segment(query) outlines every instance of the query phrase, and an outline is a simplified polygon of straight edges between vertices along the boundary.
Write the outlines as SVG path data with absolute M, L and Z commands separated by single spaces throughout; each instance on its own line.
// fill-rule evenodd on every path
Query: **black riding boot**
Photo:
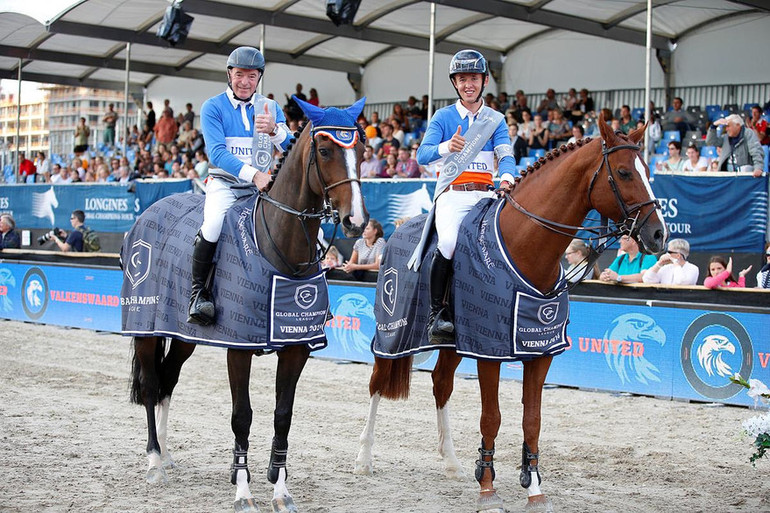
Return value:
M 427 328 L 429 341 L 434 344 L 454 342 L 454 329 L 449 308 L 445 301 L 447 289 L 452 270 L 452 259 L 446 259 L 437 248 L 432 259 L 430 274 L 430 313 Z
M 214 323 L 216 315 L 215 306 L 210 292 L 207 287 L 207 282 L 212 266 L 213 257 L 218 243 L 206 241 L 199 232 L 195 240 L 192 258 L 192 288 L 190 301 L 188 322 L 203 325 L 209 325 Z

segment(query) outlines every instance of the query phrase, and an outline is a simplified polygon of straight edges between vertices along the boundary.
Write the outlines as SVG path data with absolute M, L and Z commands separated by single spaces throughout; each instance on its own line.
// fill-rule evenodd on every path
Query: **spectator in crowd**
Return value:
M 385 246 L 384 232 L 381 224 L 376 219 L 370 219 L 361 237 L 354 244 L 350 259 L 341 267 L 344 271 L 352 274 L 359 280 L 363 279 L 365 271 L 379 271 L 382 253 Z
M 513 155 L 517 165 L 519 164 L 522 158 L 527 156 L 528 152 L 528 147 L 527 143 L 518 133 L 518 124 L 514 122 L 508 125 L 508 131 L 513 152 Z
M 519 128 L 519 135 L 528 143 L 530 136 L 535 125 L 530 112 L 528 111 L 523 111 L 521 114 L 522 120 L 518 122 Z
M 83 252 L 83 236 L 85 216 L 83 210 L 76 210 L 71 213 L 70 221 L 73 229 L 68 234 L 62 230 L 57 233 L 51 232 L 52 238 L 62 252 Z
M 338 249 L 334 245 L 330 245 L 328 249 L 322 263 L 322 268 L 327 269 L 335 269 L 341 264 L 340 259 L 340 254 Z
M 70 170 L 68 166 L 62 167 L 58 164 L 53 165 L 53 173 L 51 179 L 51 183 L 54 184 L 65 185 L 73 182 Z
M 189 121 L 185 120 L 180 127 L 176 140 L 177 144 L 183 147 L 186 147 L 192 135 L 192 125 Z
M 560 109 L 556 108 L 549 111 L 552 115 L 552 119 L 548 126 L 549 139 L 551 142 L 551 147 L 556 147 L 565 142 L 571 137 L 571 130 L 568 122 L 564 119 Z
M 47 159 L 45 153 L 41 151 L 38 151 L 37 156 L 34 163 L 36 168 L 36 182 L 40 183 L 44 183 L 50 181 L 51 163 L 49 159 Z
M 168 110 L 172 119 L 174 118 L 174 112 L 170 105 L 170 100 L 168 99 L 164 99 L 164 105 L 162 111 L 162 112 Z
M 139 137 L 138 143 L 140 148 L 148 150 L 152 148 L 152 142 L 154 134 L 153 130 L 149 128 L 149 124 L 145 123 Z
M 610 126 L 613 133 L 617 133 L 621 132 L 621 128 L 620 121 L 621 120 L 613 118 L 610 122 Z
M 165 109 L 162 114 L 161 118 L 157 122 L 155 128 L 155 136 L 157 144 L 169 144 L 173 142 L 176 137 L 178 129 L 176 122 L 173 117 L 172 111 L 168 109 Z
M 76 156 L 79 156 L 88 150 L 89 146 L 90 128 L 86 124 L 86 118 L 81 116 L 75 130 L 75 144 L 73 150 Z
M 623 253 L 616 258 L 612 263 L 609 268 L 604 270 L 600 276 L 600 280 L 613 283 L 638 283 L 642 282 L 643 273 L 654 265 L 657 261 L 655 256 L 642 254 L 636 241 L 628 235 L 623 235 L 620 239 L 620 249 Z
M 381 122 L 378 111 L 374 111 L 371 116 L 370 123 L 371 126 L 375 127 L 379 127 Z
M 427 122 L 428 117 L 429 95 L 423 95 L 421 101 L 421 119 L 423 123 Z M 434 105 L 433 112 L 436 110 Z
M 377 177 L 380 171 L 381 164 L 379 159 L 375 158 L 374 153 L 375 153 L 373 148 L 370 144 L 366 144 L 363 159 L 360 165 L 360 172 L 361 178 L 373 178 Z
M 15 220 L 13 219 L 12 215 L 6 213 L 0 215 L 0 250 L 5 249 L 19 249 L 21 246 L 21 239 L 19 234 L 16 230 Z
M 708 162 L 706 158 L 701 156 L 697 146 L 693 144 L 688 146 L 686 153 L 687 157 L 682 167 L 682 171 L 687 172 L 706 171 L 708 167 Z
M 766 243 L 764 248 L 765 264 L 761 268 L 757 276 L 757 288 L 770 289 L 770 243 Z
M 394 151 L 388 154 L 384 160 L 383 164 L 377 178 L 393 178 L 397 176 L 397 171 L 396 167 L 398 163 L 396 155 L 397 150 L 393 149 Z
M 196 152 L 205 148 L 205 143 L 204 139 L 202 135 L 198 129 L 192 128 L 190 136 L 185 147 L 186 151 L 194 155 Z
M 35 183 L 36 177 L 36 168 L 33 162 L 26 158 L 25 152 L 19 152 L 19 172 L 22 183 Z
M 669 131 L 676 130 L 680 132 L 680 138 L 683 140 L 687 131 L 693 129 L 694 125 L 694 120 L 692 115 L 684 109 L 683 100 L 679 97 L 675 97 L 672 102 L 672 107 L 663 117 L 662 127 L 664 131 Z
M 190 103 L 186 103 L 186 111 L 183 116 L 185 122 L 189 122 L 189 129 L 194 128 L 195 114 L 193 110 L 193 105 Z
M 565 257 L 569 264 L 567 269 L 565 275 L 570 283 L 574 283 L 582 281 L 586 279 L 599 279 L 600 275 L 600 271 L 597 263 L 594 263 L 592 267 L 588 268 L 588 258 L 590 253 L 590 249 L 582 239 L 573 239 L 568 246 L 565 252 Z
M 620 123 L 620 130 L 626 135 L 637 127 L 637 120 L 632 119 L 630 107 L 627 105 L 623 105 L 621 108 L 619 121 Z
M 289 119 L 296 120 L 301 120 L 304 116 L 298 104 L 287 94 L 284 94 L 287 100 L 286 107 L 286 112 Z M 302 92 L 303 86 L 301 83 L 297 83 L 295 89 L 294 95 L 298 98 L 303 101 L 307 101 L 306 95 Z
M 550 88 L 547 91 L 545 96 L 538 106 L 536 112 L 545 118 L 548 114 L 548 112 L 559 108 L 559 106 L 554 89 Z
M 399 147 L 404 146 L 404 140 L 405 134 L 400 121 L 396 117 L 390 121 L 390 122 L 393 127 L 393 136 L 399 143 Z
M 517 91 L 516 105 L 513 113 L 516 121 L 520 123 L 524 121 L 523 112 L 527 112 L 532 118 L 532 113 L 531 109 L 527 105 L 528 101 L 526 95 L 521 91 Z
M 153 131 L 156 123 L 156 114 L 154 110 L 153 111 L 153 106 L 152 102 L 148 101 L 146 105 L 147 110 L 145 114 L 146 118 L 145 123 L 149 131 Z
M 393 111 L 390 118 L 390 121 L 397 120 L 399 121 L 404 130 L 409 131 L 408 118 L 405 111 L 400 103 L 395 103 L 393 107 Z
M 577 140 L 583 139 L 585 134 L 583 126 L 579 122 L 573 125 L 571 132 L 572 136 L 567 141 L 567 143 L 576 143 Z
M 534 115 L 534 126 L 530 133 L 528 143 L 529 149 L 541 149 L 548 150 L 549 132 L 547 127 L 543 122 L 543 117 L 539 114 Z
M 659 163 L 658 166 L 659 170 L 670 172 L 678 172 L 682 171 L 684 164 L 684 160 L 681 156 L 681 142 L 672 140 L 668 144 L 669 156 L 667 160 Z
M 716 120 L 708 130 L 705 145 L 721 147 L 721 152 L 719 156 L 719 171 L 741 171 L 745 169 L 753 172 L 754 177 L 761 177 L 764 164 L 764 154 L 755 130 L 746 129 L 742 118 L 736 114 L 732 114 L 724 118 Z M 716 126 L 724 126 L 724 134 L 717 135 Z
M 377 158 L 381 160 L 385 159 L 388 154 L 390 154 L 392 148 L 398 149 L 400 145 L 397 139 L 393 138 L 393 128 L 391 124 L 386 122 L 380 124 L 380 128 L 382 133 L 382 140 L 377 148 Z
M 403 146 L 398 149 L 398 159 L 396 165 L 396 176 L 403 178 L 420 178 L 421 174 L 419 166 L 416 160 L 411 157 L 411 153 L 409 147 Z
M 744 269 L 739 272 L 739 278 L 736 280 L 732 273 L 733 264 L 731 256 L 727 261 L 720 255 L 716 255 L 711 257 L 709 261 L 709 275 L 704 282 L 704 286 L 710 289 L 721 288 L 745 288 L 745 275 L 751 270 L 752 266 Z
M 315 106 L 320 106 L 320 100 L 316 89 L 312 87 L 309 91 L 309 98 L 307 101 L 311 104 Z
M 656 263 L 645 272 L 642 277 L 644 283 L 668 285 L 696 285 L 698 280 L 699 272 L 698 267 L 687 261 L 690 248 L 689 243 L 684 239 L 679 238 L 668 241 L 668 250 L 660 257 Z
M 595 111 L 594 101 L 589 94 L 589 92 L 586 88 L 582 88 L 579 93 L 579 97 L 577 105 L 577 110 L 573 112 L 573 120 L 581 120 L 588 114 Z
M 567 94 L 561 99 L 560 106 L 565 114 L 572 120 L 572 111 L 577 109 L 578 103 L 577 92 L 575 88 L 570 88 Z
M 105 126 L 104 129 L 103 142 L 110 147 L 113 147 L 115 143 L 115 131 L 118 115 L 114 110 L 114 103 L 108 104 L 108 109 L 102 120 Z
M 746 123 L 748 127 L 754 130 L 761 145 L 765 146 L 770 144 L 770 126 L 767 121 L 762 116 L 762 110 L 757 104 L 751 107 L 751 117 L 747 119 Z

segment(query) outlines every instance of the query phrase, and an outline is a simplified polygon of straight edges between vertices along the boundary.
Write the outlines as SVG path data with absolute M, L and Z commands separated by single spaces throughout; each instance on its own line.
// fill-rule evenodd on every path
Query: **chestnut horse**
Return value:
M 543 294 L 550 292 L 560 275 L 560 262 L 564 251 L 588 213 L 593 209 L 617 223 L 613 237 L 629 233 L 647 252 L 656 253 L 663 249 L 667 234 L 661 211 L 648 182 L 649 170 L 643 161 L 638 144 L 645 132 L 641 128 L 627 136 L 615 132 L 600 118 L 601 139 L 586 139 L 552 151 L 522 173 L 500 214 L 499 223 L 504 243 L 518 270 Z M 553 356 L 541 356 L 523 362 L 523 444 L 520 483 L 529 491 L 528 509 L 548 509 L 551 504 L 541 489 L 538 468 L 542 390 Z M 498 399 L 498 391 L 501 361 L 478 358 L 477 366 L 482 405 L 480 424 L 482 444 L 475 474 L 481 488 L 476 511 L 504 513 L 503 505 L 493 486 L 495 475 L 493 464 L 495 441 L 501 421 Z M 375 363 L 369 386 L 371 401 L 367 422 L 360 439 L 360 449 L 356 462 L 356 473 L 370 474 L 372 470 L 371 450 L 374 440 L 374 423 L 380 398 L 403 399 L 408 397 L 412 356 L 390 359 L 375 356 Z M 441 348 L 432 376 L 439 435 L 439 450 L 450 476 L 462 476 L 460 463 L 455 454 L 451 438 L 447 403 L 453 390 L 454 373 L 462 359 L 453 348 Z
M 258 203 L 251 218 L 260 252 L 282 275 L 300 278 L 316 275 L 319 271 L 317 236 L 322 218 L 332 217 L 347 236 L 359 236 L 369 220 L 361 191 L 359 168 L 364 148 L 362 131 L 353 123 L 363 107 L 363 100 L 345 110 L 331 109 L 350 114 L 350 125 L 323 126 L 318 123 L 308 125 L 293 144 L 294 148 L 287 153 L 269 193 L 260 193 Z M 175 466 L 166 444 L 169 403 L 183 364 L 193 353 L 195 345 L 166 334 L 156 332 L 154 336 L 134 336 L 132 401 L 145 407 L 148 431 L 147 452 L 149 467 L 146 478 L 149 483 L 166 482 L 166 469 Z M 266 348 L 277 353 L 276 393 L 273 423 L 274 433 L 267 475 L 274 488 L 272 506 L 274 511 L 297 512 L 286 485 L 286 459 L 296 386 L 311 350 L 307 343 L 299 343 Z M 230 479 L 236 487 L 235 511 L 258 511 L 258 507 L 249 489 L 250 474 L 246 463 L 252 417 L 249 388 L 252 355 L 262 355 L 265 350 L 227 348 L 227 364 L 232 400 L 231 426 L 235 439 Z M 341 128 L 347 143 L 343 145 L 328 134 L 340 134 Z M 311 120 L 323 114 L 319 111 L 306 113 Z M 247 281 L 258 280 L 262 276 L 245 276 Z M 220 307 L 218 317 L 228 316 Z

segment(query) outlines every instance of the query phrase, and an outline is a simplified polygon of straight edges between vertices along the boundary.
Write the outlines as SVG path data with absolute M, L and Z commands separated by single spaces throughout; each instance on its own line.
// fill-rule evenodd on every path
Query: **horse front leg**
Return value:
M 523 402 L 523 420 L 522 425 L 524 436 L 524 441 L 522 449 L 522 462 L 520 480 L 521 485 L 528 490 L 528 511 L 550 511 L 552 507 L 550 501 L 540 489 L 541 479 L 538 466 L 539 460 L 539 439 L 541 424 L 542 390 L 553 357 L 542 357 L 524 362 L 522 404 Z
M 488 513 L 505 513 L 502 500 L 498 496 L 494 487 L 495 472 L 494 465 L 495 442 L 501 422 L 501 416 L 499 406 L 499 386 L 500 362 L 492 361 L 478 360 L 477 365 L 482 407 L 480 426 L 482 436 L 481 445 L 479 449 L 479 458 L 476 462 L 475 476 L 480 485 L 480 493 L 477 503 L 477 511 Z
M 252 419 L 252 411 L 250 403 L 249 388 L 252 352 L 228 348 L 227 357 L 228 375 L 230 384 L 232 403 L 231 426 L 235 439 L 235 443 L 233 451 L 233 462 L 231 468 L 231 482 L 237 487 L 234 508 L 236 512 L 258 513 L 259 509 L 249 489 L 250 476 L 247 457 L 249 445 L 249 436 Z
M 288 449 L 288 436 L 291 425 L 297 383 L 309 356 L 310 351 L 308 345 L 296 345 L 281 350 L 278 354 L 278 364 L 276 376 L 276 406 L 274 414 L 274 435 L 267 473 L 268 479 L 274 486 L 274 495 L 272 501 L 272 508 L 275 513 L 296 513 L 297 509 L 286 485 L 287 476 L 286 465 Z
M 450 426 L 448 402 L 453 391 L 455 372 L 461 360 L 455 351 L 450 349 L 441 349 L 435 366 L 432 372 L 433 390 L 437 414 L 437 424 L 439 440 L 438 450 L 445 464 L 445 470 L 447 477 L 460 480 L 464 478 L 464 473 L 455 452 L 452 439 Z

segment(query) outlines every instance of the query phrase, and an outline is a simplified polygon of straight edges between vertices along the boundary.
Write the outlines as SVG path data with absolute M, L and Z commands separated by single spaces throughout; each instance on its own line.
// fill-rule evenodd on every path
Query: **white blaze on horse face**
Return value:
M 637 155 L 634 162 L 635 164 L 635 168 L 639 174 L 646 189 L 650 198 L 654 200 L 655 196 L 652 190 L 642 161 L 638 155 Z M 662 213 L 660 208 L 656 208 L 655 212 L 659 219 L 659 221 L 663 227 L 664 231 L 664 240 L 668 239 L 668 232 L 666 224 L 664 221 Z
M 365 220 L 363 202 L 363 198 L 360 183 L 356 181 L 350 182 L 352 194 L 350 220 L 354 225 L 361 226 L 364 224 Z M 344 148 L 348 178 L 354 180 L 358 180 L 357 169 L 356 153 L 354 148 Z

